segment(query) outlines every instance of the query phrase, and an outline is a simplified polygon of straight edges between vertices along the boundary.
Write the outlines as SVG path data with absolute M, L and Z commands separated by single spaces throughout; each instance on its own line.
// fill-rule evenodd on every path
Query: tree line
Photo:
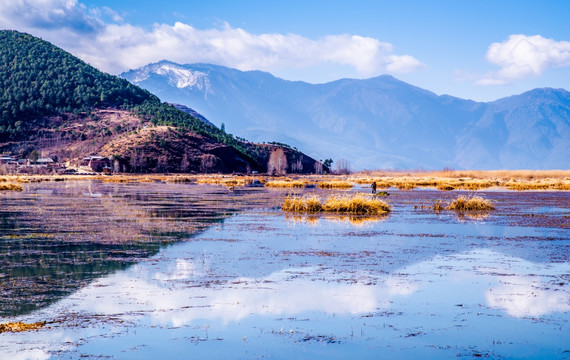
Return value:
M 39 128 L 49 126 L 49 122 L 46 118 L 53 115 L 69 113 L 88 115 L 95 108 L 113 107 L 128 110 L 156 125 L 165 125 L 187 129 L 233 147 L 247 157 L 255 161 L 255 156 L 242 142 L 237 140 L 231 135 L 161 101 L 149 92 L 130 83 L 126 80 L 101 72 L 65 51 L 48 42 L 27 34 L 14 31 L 5 30 L 0 32 L 0 142 L 24 140 Z

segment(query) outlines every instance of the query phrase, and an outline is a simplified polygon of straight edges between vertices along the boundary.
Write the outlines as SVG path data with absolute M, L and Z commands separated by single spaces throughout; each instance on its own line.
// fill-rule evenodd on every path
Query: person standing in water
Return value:
M 371 184 L 372 194 L 376 194 L 377 185 L 375 181 Z

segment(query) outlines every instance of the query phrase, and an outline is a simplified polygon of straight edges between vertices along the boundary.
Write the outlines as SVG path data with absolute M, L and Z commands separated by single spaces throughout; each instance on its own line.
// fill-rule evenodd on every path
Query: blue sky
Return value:
M 387 73 L 407 82 L 440 94 L 447 94 L 482 101 L 487 101 L 541 87 L 567 88 L 570 81 L 570 23 L 566 20 L 570 10 L 570 1 L 329 1 L 230 1 L 60 0 L 0 0 L 0 27 L 24 31 L 51 41 L 102 70 L 115 74 L 133 68 L 164 59 L 182 63 L 209 62 L 246 70 L 265 70 L 285 79 L 313 82 L 325 82 L 345 77 L 365 78 Z

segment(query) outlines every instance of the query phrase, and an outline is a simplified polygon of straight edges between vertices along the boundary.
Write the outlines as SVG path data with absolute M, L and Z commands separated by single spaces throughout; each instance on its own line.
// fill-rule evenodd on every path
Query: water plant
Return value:
M 473 211 L 490 210 L 494 210 L 495 206 L 488 200 L 478 196 L 469 197 L 465 196 L 460 196 L 451 202 L 448 208 L 449 210 L 464 211 Z
M 22 191 L 24 190 L 23 186 L 22 186 L 18 184 L 9 183 L 5 184 L 0 184 L 0 191 Z
M 281 207 L 283 211 L 300 212 L 307 212 L 311 213 L 318 212 L 332 212 L 358 214 L 383 214 L 391 211 L 390 205 L 383 201 L 374 197 L 361 194 L 353 195 L 333 195 L 327 198 L 323 201 L 318 196 L 314 195 L 300 197 L 296 196 L 287 196 Z
M 41 328 L 47 323 L 45 322 L 28 323 L 18 322 L 10 322 L 6 323 L 0 324 L 0 333 L 7 332 L 20 332 L 40 329 Z
M 351 182 L 343 181 L 323 181 L 318 184 L 319 189 L 320 188 L 329 189 L 349 189 L 353 187 L 353 185 Z
M 276 180 L 274 181 L 268 181 L 265 185 L 266 187 L 283 188 L 304 188 L 307 184 L 306 182 L 299 180 Z

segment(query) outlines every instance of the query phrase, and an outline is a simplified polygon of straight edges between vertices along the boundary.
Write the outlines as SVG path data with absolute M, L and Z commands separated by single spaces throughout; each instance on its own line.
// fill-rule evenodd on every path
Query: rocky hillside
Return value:
M 112 157 L 120 162 L 122 170 L 133 172 L 165 171 L 172 172 L 243 172 L 254 170 L 263 172 L 267 170 L 267 162 L 259 146 L 233 136 L 218 128 L 185 107 L 180 110 L 169 104 L 161 102 L 157 97 L 123 79 L 103 73 L 47 42 L 29 35 L 13 31 L 0 31 L 0 82 L 3 90 L 0 94 L 0 152 L 26 158 L 33 152 L 56 158 L 60 162 L 78 163 L 84 156 L 97 155 Z M 295 155 L 290 154 L 288 161 L 295 161 L 301 154 L 295 151 Z

